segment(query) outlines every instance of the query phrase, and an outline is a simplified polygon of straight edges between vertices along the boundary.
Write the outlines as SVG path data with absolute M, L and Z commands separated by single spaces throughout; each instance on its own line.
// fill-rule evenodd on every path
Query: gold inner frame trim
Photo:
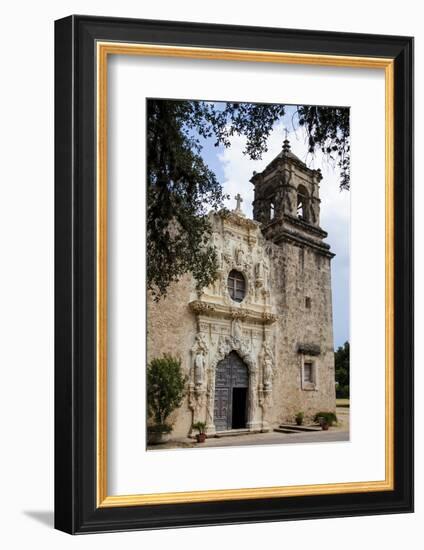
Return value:
M 165 504 L 298 496 L 385 491 L 394 490 L 394 59 L 380 58 L 273 52 L 246 50 L 165 46 L 159 45 L 98 41 L 96 45 L 97 63 L 97 223 L 97 358 L 97 507 L 137 506 L 153 504 Z M 108 496 L 107 489 L 107 63 L 109 55 L 129 55 L 256 62 L 376 69 L 384 69 L 385 73 L 385 224 L 385 391 L 385 480 L 373 481 L 232 489 Z

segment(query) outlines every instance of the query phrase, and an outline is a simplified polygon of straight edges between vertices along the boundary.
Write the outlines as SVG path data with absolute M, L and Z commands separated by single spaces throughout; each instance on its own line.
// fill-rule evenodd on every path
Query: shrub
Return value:
M 318 422 L 319 424 L 319 418 L 323 418 L 326 423 L 330 426 L 334 425 L 332 424 L 336 422 L 337 422 L 337 417 L 335 413 L 331 412 L 318 412 L 314 417 L 314 422 Z
M 181 365 L 181 360 L 166 354 L 161 358 L 156 358 L 151 361 L 147 369 L 147 399 L 148 411 L 156 426 L 169 426 L 165 421 L 173 411 L 180 406 L 185 394 L 185 387 L 186 379 L 182 372 Z

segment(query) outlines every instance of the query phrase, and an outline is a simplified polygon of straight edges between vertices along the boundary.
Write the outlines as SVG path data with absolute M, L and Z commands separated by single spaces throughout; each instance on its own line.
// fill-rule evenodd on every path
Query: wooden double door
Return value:
M 246 428 L 248 401 L 248 368 L 236 352 L 233 351 L 219 362 L 216 368 L 215 389 L 214 421 L 216 432 Z

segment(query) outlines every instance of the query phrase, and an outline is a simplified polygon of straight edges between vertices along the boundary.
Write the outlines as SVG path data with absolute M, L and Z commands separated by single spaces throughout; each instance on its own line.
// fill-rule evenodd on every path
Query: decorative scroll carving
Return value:
M 205 302 L 200 300 L 196 300 L 189 303 L 190 306 L 193 311 L 198 314 L 205 314 L 212 313 L 215 309 L 214 305 Z

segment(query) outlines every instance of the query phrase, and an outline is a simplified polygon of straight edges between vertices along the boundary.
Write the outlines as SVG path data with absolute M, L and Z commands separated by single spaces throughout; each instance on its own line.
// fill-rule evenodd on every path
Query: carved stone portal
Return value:
M 196 317 L 198 330 L 191 351 L 192 358 L 189 387 L 189 405 L 193 413 L 193 422 L 199 421 L 206 422 L 206 432 L 210 435 L 220 431 L 243 428 L 252 431 L 267 429 L 266 416 L 267 408 L 271 402 L 272 384 L 275 367 L 275 352 L 273 348 L 272 327 L 277 318 L 269 297 L 269 261 L 258 224 L 244 217 L 240 211 L 236 210 L 224 216 L 210 216 L 213 229 L 213 242 L 220 258 L 218 279 L 202 292 L 201 296 L 188 304 Z M 228 273 L 237 268 L 243 270 L 247 291 L 241 302 L 233 301 L 227 290 Z

